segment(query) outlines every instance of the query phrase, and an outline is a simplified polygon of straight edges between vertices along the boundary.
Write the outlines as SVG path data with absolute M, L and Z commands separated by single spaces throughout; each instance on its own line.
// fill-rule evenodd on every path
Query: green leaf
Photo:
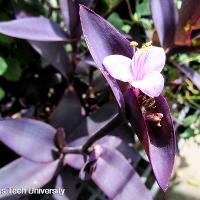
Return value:
M 4 46 L 10 45 L 13 41 L 14 39 L 11 37 L 1 34 L 0 35 L 0 44 L 2 45 L 6 45 Z
M 17 44 L 16 47 L 13 52 L 13 59 L 14 57 L 16 61 L 17 60 L 20 64 L 21 65 L 26 65 L 30 63 L 30 64 L 34 62 L 38 58 L 36 57 L 35 57 L 33 53 L 34 51 L 30 45 L 26 42 L 24 41 L 26 40 L 18 40 L 16 44 Z
M 180 9 L 182 4 L 182 0 L 177 0 L 175 1 L 176 7 L 178 10 Z
M 142 17 L 141 22 L 144 28 L 145 29 L 152 32 L 153 34 L 153 27 L 152 29 L 153 25 L 153 21 L 151 19 L 147 19 L 143 18 Z
M 115 13 L 113 13 L 108 17 L 108 21 L 112 24 L 114 25 L 112 26 L 114 26 L 119 29 L 120 29 L 124 26 L 124 22 L 123 21 L 120 17 L 119 14 L 114 12 Z
M 136 8 L 137 15 L 138 14 L 141 16 L 149 16 L 150 15 L 149 0 L 143 0 L 142 3 L 139 3 L 139 1 L 137 1 Z
M 135 23 L 139 23 L 141 19 L 141 17 L 139 13 L 135 12 L 133 16 L 132 15 L 133 20 Z
M 64 47 L 67 52 L 70 53 L 73 51 L 72 46 L 71 44 L 66 44 Z
M 7 60 L 8 64 L 8 68 L 5 74 L 3 75 L 7 80 L 12 81 L 18 81 L 20 79 L 22 71 L 20 65 L 20 64 L 17 60 L 13 59 L 9 59 Z
M 5 92 L 0 86 L 0 102 L 5 96 Z
M 0 76 L 3 75 L 6 71 L 8 66 L 4 58 L 2 57 L 0 57 Z
M 55 8 L 59 7 L 58 6 L 58 1 L 56 0 L 49 0 L 50 4 Z
M 186 53 L 178 55 L 176 59 L 177 59 L 177 61 L 184 64 L 188 64 L 193 61 L 200 63 L 200 55 L 197 53 L 193 53 L 187 54 Z
M 110 9 L 111 9 L 116 5 L 118 4 L 119 0 L 104 0 L 104 1 L 108 7 Z
M 129 33 L 130 29 L 131 31 L 131 26 L 129 25 L 123 25 L 121 29 L 123 31 L 126 33 Z
M 45 15 L 44 3 L 42 6 L 42 3 L 38 0 L 18 0 L 18 5 L 20 10 L 24 10 L 28 12 L 26 13 L 28 13 L 35 16 L 44 15 Z
M 190 128 L 186 129 L 180 136 L 182 138 L 186 138 L 184 139 L 189 138 L 195 135 L 194 132 L 194 130 Z
M 131 26 L 127 24 L 125 24 L 123 19 L 121 19 L 120 15 L 118 13 L 114 12 L 108 17 L 108 21 L 114 26 L 118 29 L 125 32 L 125 33 L 129 33 L 129 32 L 131 28 Z
M 192 115 L 191 115 L 185 118 L 182 122 L 184 127 L 187 127 L 194 123 L 198 118 L 198 114 L 194 114 Z
M 178 57 L 178 61 L 182 63 L 186 62 L 184 61 L 190 58 L 189 57 L 188 54 L 182 54 Z
M 166 64 L 164 70 L 164 72 L 166 76 L 167 81 L 170 82 L 174 81 L 175 80 L 180 77 L 180 71 L 175 68 L 171 67 L 170 65 Z

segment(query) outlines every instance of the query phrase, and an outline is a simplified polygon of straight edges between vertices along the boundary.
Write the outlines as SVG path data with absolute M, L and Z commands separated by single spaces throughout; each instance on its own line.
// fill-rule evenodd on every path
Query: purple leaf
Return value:
M 173 62 L 173 66 L 174 65 L 183 73 L 196 85 L 199 90 L 200 90 L 200 74 L 192 69 L 193 68 L 188 67 L 184 65 L 182 65 L 176 62 Z
M 87 55 L 86 57 L 85 55 L 84 61 L 85 63 L 95 68 L 97 68 L 97 67 L 91 55 Z
M 59 160 L 54 161 L 49 163 L 42 164 L 40 163 L 32 162 L 23 158 L 20 158 L 0 169 L 0 180 L 1 178 L 0 187 L 1 189 L 5 188 L 21 188 L 25 189 L 36 188 L 41 188 L 51 180 L 55 174 L 56 171 L 59 163 Z M 2 193 L 0 197 L 3 197 Z
M 77 192 L 77 186 L 81 184 L 81 183 L 77 175 L 77 173 L 75 174 L 74 170 L 71 168 L 67 166 L 66 166 L 57 177 L 56 180 L 55 188 L 61 188 L 65 189 L 65 191 L 64 196 L 58 195 L 52 195 L 54 196 L 56 200 L 71 200 L 80 199 L 77 197 L 80 197 L 81 193 L 79 192 Z M 79 189 L 78 191 L 80 191 Z
M 80 37 L 82 32 L 80 23 L 79 10 L 79 3 L 82 3 L 86 5 L 87 6 L 91 6 L 93 0 L 74 1 L 72 0 L 60 0 L 60 4 L 61 10 L 65 24 L 66 27 L 68 32 L 71 37 Z
M 30 119 L 22 118 L 20 119 L 4 119 L 0 121 L 0 141 L 1 141 L 15 152 L 20 155 L 30 160 L 38 162 L 49 162 L 53 160 L 54 160 L 53 155 L 53 151 L 57 151 L 54 145 L 54 138 L 56 131 L 54 128 L 49 125 L 42 122 Z
M 151 11 L 153 19 L 158 36 L 160 40 L 161 45 L 166 48 L 172 46 L 174 43 L 175 30 L 176 22 L 176 14 L 177 16 L 174 0 L 162 1 L 154 0 L 150 0 L 150 3 Z
M 73 130 L 71 134 L 67 139 L 68 142 L 72 141 L 80 137 L 86 136 L 90 137 L 94 135 L 100 131 L 115 119 L 118 115 L 117 110 L 117 106 L 113 104 L 109 103 L 103 106 L 98 110 L 91 115 L 86 117 L 81 121 L 79 126 Z
M 65 92 L 58 105 L 54 111 L 51 117 L 51 125 L 57 128 L 62 127 L 64 128 L 68 138 L 72 131 L 79 124 L 83 117 L 81 114 L 81 106 L 79 98 L 74 89 L 70 86 Z
M 129 163 L 135 163 L 139 161 L 141 157 L 139 153 L 132 147 L 130 147 L 130 143 L 125 142 L 125 141 L 118 137 L 114 136 L 107 136 L 97 141 L 95 144 L 99 144 L 103 147 L 111 149 L 115 149 L 122 153 L 123 155 L 124 156 L 125 156 Z M 123 130 L 121 133 L 123 134 Z
M 112 150 L 108 148 L 104 148 L 101 157 L 97 160 L 96 167 L 92 175 L 92 179 L 97 185 L 110 199 L 117 200 L 129 200 L 133 199 L 144 200 L 152 199 L 150 192 L 147 189 L 142 182 L 140 178 L 133 168 L 124 157 L 122 154 L 115 150 Z
M 123 55 L 132 58 L 132 49 L 129 43 L 129 41 L 124 38 L 114 27 L 101 17 L 95 13 L 84 6 L 80 6 L 80 16 L 82 27 L 83 33 L 87 44 L 91 54 L 96 64 L 108 82 L 115 96 L 118 103 L 121 108 L 124 108 L 124 103 L 122 94 L 118 85 L 117 81 L 109 75 L 108 74 L 104 69 L 103 64 L 103 59 L 107 56 L 115 54 Z
M 176 33 L 175 43 L 178 45 L 191 45 L 191 36 L 192 30 L 199 28 L 200 20 L 200 7 L 199 0 L 193 0 L 187 1 L 189 0 L 183 0 L 181 8 L 179 12 L 179 17 L 177 26 Z
M 129 143 L 133 143 L 135 142 L 134 138 L 134 134 L 135 134 L 132 128 L 133 127 L 130 127 L 127 123 L 127 122 L 123 123 L 121 125 L 117 126 L 116 127 L 114 130 L 110 132 L 110 136 L 111 135 L 121 138 L 124 142 Z
M 68 40 L 67 35 L 64 31 L 59 25 L 52 21 L 44 17 L 28 17 L 26 18 L 22 18 L 5 22 L 0 22 L 0 33 L 10 36 L 23 39 L 41 41 L 66 41 Z
M 64 48 L 62 43 L 60 42 L 51 42 L 33 41 L 30 40 L 28 41 L 33 48 L 48 62 L 54 66 L 66 79 L 68 79 L 67 75 L 69 72 L 70 61 L 66 51 Z M 18 19 L 32 17 L 27 14 L 27 13 L 23 11 L 18 11 L 20 12 L 16 13 L 16 18 Z
M 60 0 L 60 5 L 63 17 L 65 24 L 65 25 L 70 36 L 71 37 L 80 37 L 81 33 L 80 21 L 79 14 L 79 6 L 77 2 L 72 0 Z
M 81 169 L 84 164 L 84 158 L 83 156 L 79 154 L 80 155 L 76 154 L 69 154 L 65 155 L 64 161 L 64 165 L 68 165 L 73 168 L 79 170 Z
M 137 135 L 143 145 L 151 163 L 155 176 L 159 184 L 163 191 L 166 191 L 173 167 L 175 155 L 175 146 L 176 148 L 175 141 L 175 135 L 173 125 L 169 108 L 165 98 L 161 95 L 155 98 L 155 104 L 156 108 L 155 108 L 150 112 L 157 113 L 161 113 L 164 115 L 161 121 L 161 127 L 155 125 L 145 121 L 139 105 L 137 97 L 138 93 L 137 90 L 129 89 L 125 94 L 125 99 L 127 111 L 127 116 L 130 121 L 132 126 L 135 130 Z
M 93 77 L 91 85 L 95 92 L 103 91 L 104 89 L 104 92 L 107 88 L 107 91 L 109 86 L 107 82 L 100 71 L 96 70 L 95 72 L 94 70 Z
M 64 48 L 62 43 L 58 42 L 49 42 L 31 41 L 29 39 L 29 42 L 34 49 L 48 62 L 54 66 L 66 79 L 68 79 L 67 74 L 69 74 L 70 65 L 70 61 L 66 51 Z
M 88 77 L 89 75 L 90 70 L 90 66 L 86 63 L 85 64 L 85 60 L 81 60 L 81 61 L 77 63 L 76 68 L 76 69 L 75 73 L 80 75 L 84 77 L 85 78 L 87 83 L 89 83 Z

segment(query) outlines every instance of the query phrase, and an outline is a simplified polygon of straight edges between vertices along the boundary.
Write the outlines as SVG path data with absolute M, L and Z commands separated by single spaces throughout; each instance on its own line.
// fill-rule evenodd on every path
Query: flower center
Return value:
M 146 112 L 143 114 L 146 121 L 151 122 L 154 124 L 155 124 L 159 127 L 161 127 L 161 124 L 160 124 L 162 117 L 163 119 L 163 114 L 161 113 L 152 113 Z
M 135 80 L 140 80 L 142 76 L 143 72 L 142 73 L 143 65 L 144 67 L 146 61 L 147 61 L 148 56 L 152 46 L 152 42 L 151 41 L 144 44 L 143 44 L 141 48 L 137 48 L 138 44 L 136 41 L 132 41 L 131 43 L 130 41 L 130 44 L 133 48 L 133 63 L 135 67 L 137 65 L 137 68 L 141 69 L 136 74 L 132 71 L 133 76 Z M 136 56 L 137 58 L 137 64 L 136 62 Z
M 152 42 L 150 42 L 152 41 L 148 42 L 142 45 L 142 47 L 137 50 L 137 54 L 138 53 L 141 55 L 147 55 L 147 54 L 149 50 L 152 46 Z
M 155 99 L 146 95 L 142 93 L 138 96 L 139 105 L 140 103 L 141 110 L 146 121 L 149 122 L 153 123 L 154 124 L 159 127 L 161 127 L 161 124 L 160 124 L 162 117 L 163 119 L 163 114 L 161 113 L 156 113 L 151 111 L 156 108 L 155 101 Z
M 149 49 L 152 45 L 152 41 L 146 42 L 148 43 L 143 44 L 141 48 L 137 48 L 137 49 L 135 48 L 139 45 L 138 44 L 136 41 L 132 41 L 131 43 L 130 41 L 130 44 L 133 48 L 133 56 L 136 52 L 139 53 L 141 55 L 142 55 L 146 54 L 149 50 Z

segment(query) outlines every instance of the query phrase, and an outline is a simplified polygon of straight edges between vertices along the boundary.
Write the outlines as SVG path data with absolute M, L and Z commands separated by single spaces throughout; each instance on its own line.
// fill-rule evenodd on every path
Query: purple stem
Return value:
M 66 146 L 62 149 L 62 153 L 67 154 L 83 154 L 82 147 L 82 146 L 73 147 L 67 146 Z

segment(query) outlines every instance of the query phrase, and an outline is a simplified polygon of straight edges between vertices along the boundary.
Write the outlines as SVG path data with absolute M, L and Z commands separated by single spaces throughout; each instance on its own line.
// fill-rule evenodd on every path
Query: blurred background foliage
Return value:
M 0 34 L 0 107 L 2 116 L 13 115 L 23 109 L 26 109 L 29 105 L 38 107 L 34 111 L 34 115 L 45 120 L 45 117 L 49 115 L 49 111 L 46 106 L 51 107 L 57 104 L 66 86 L 65 79 L 59 82 L 55 77 L 56 70 L 42 59 L 31 47 L 26 41 L 13 38 Z M 175 121 L 180 125 L 177 131 L 179 137 L 186 138 L 192 137 L 200 133 L 200 91 L 189 79 L 171 63 L 175 61 L 181 64 L 184 64 L 200 73 L 200 57 L 199 53 L 181 53 L 177 53 L 169 57 L 163 72 L 165 77 L 165 89 L 164 93 L 167 98 L 172 110 Z M 138 0 L 134 1 L 126 0 L 96 0 L 91 8 L 107 19 L 129 39 L 137 38 L 137 41 L 141 44 L 148 41 L 155 30 L 149 6 L 149 0 Z M 42 15 L 48 17 L 57 22 L 64 28 L 64 23 L 60 11 L 59 2 L 55 0 L 0 0 L 0 21 L 6 21 L 15 18 L 15 13 L 19 10 L 24 10 L 31 15 L 38 16 Z M 83 39 L 82 38 L 79 51 L 88 51 Z M 70 44 L 67 44 L 65 50 L 71 55 L 72 48 Z M 176 4 L 177 10 L 181 8 L 182 0 L 176 0 Z M 53 86 L 56 93 L 50 96 L 46 95 Z M 187 112 L 185 117 L 180 118 L 181 112 Z

